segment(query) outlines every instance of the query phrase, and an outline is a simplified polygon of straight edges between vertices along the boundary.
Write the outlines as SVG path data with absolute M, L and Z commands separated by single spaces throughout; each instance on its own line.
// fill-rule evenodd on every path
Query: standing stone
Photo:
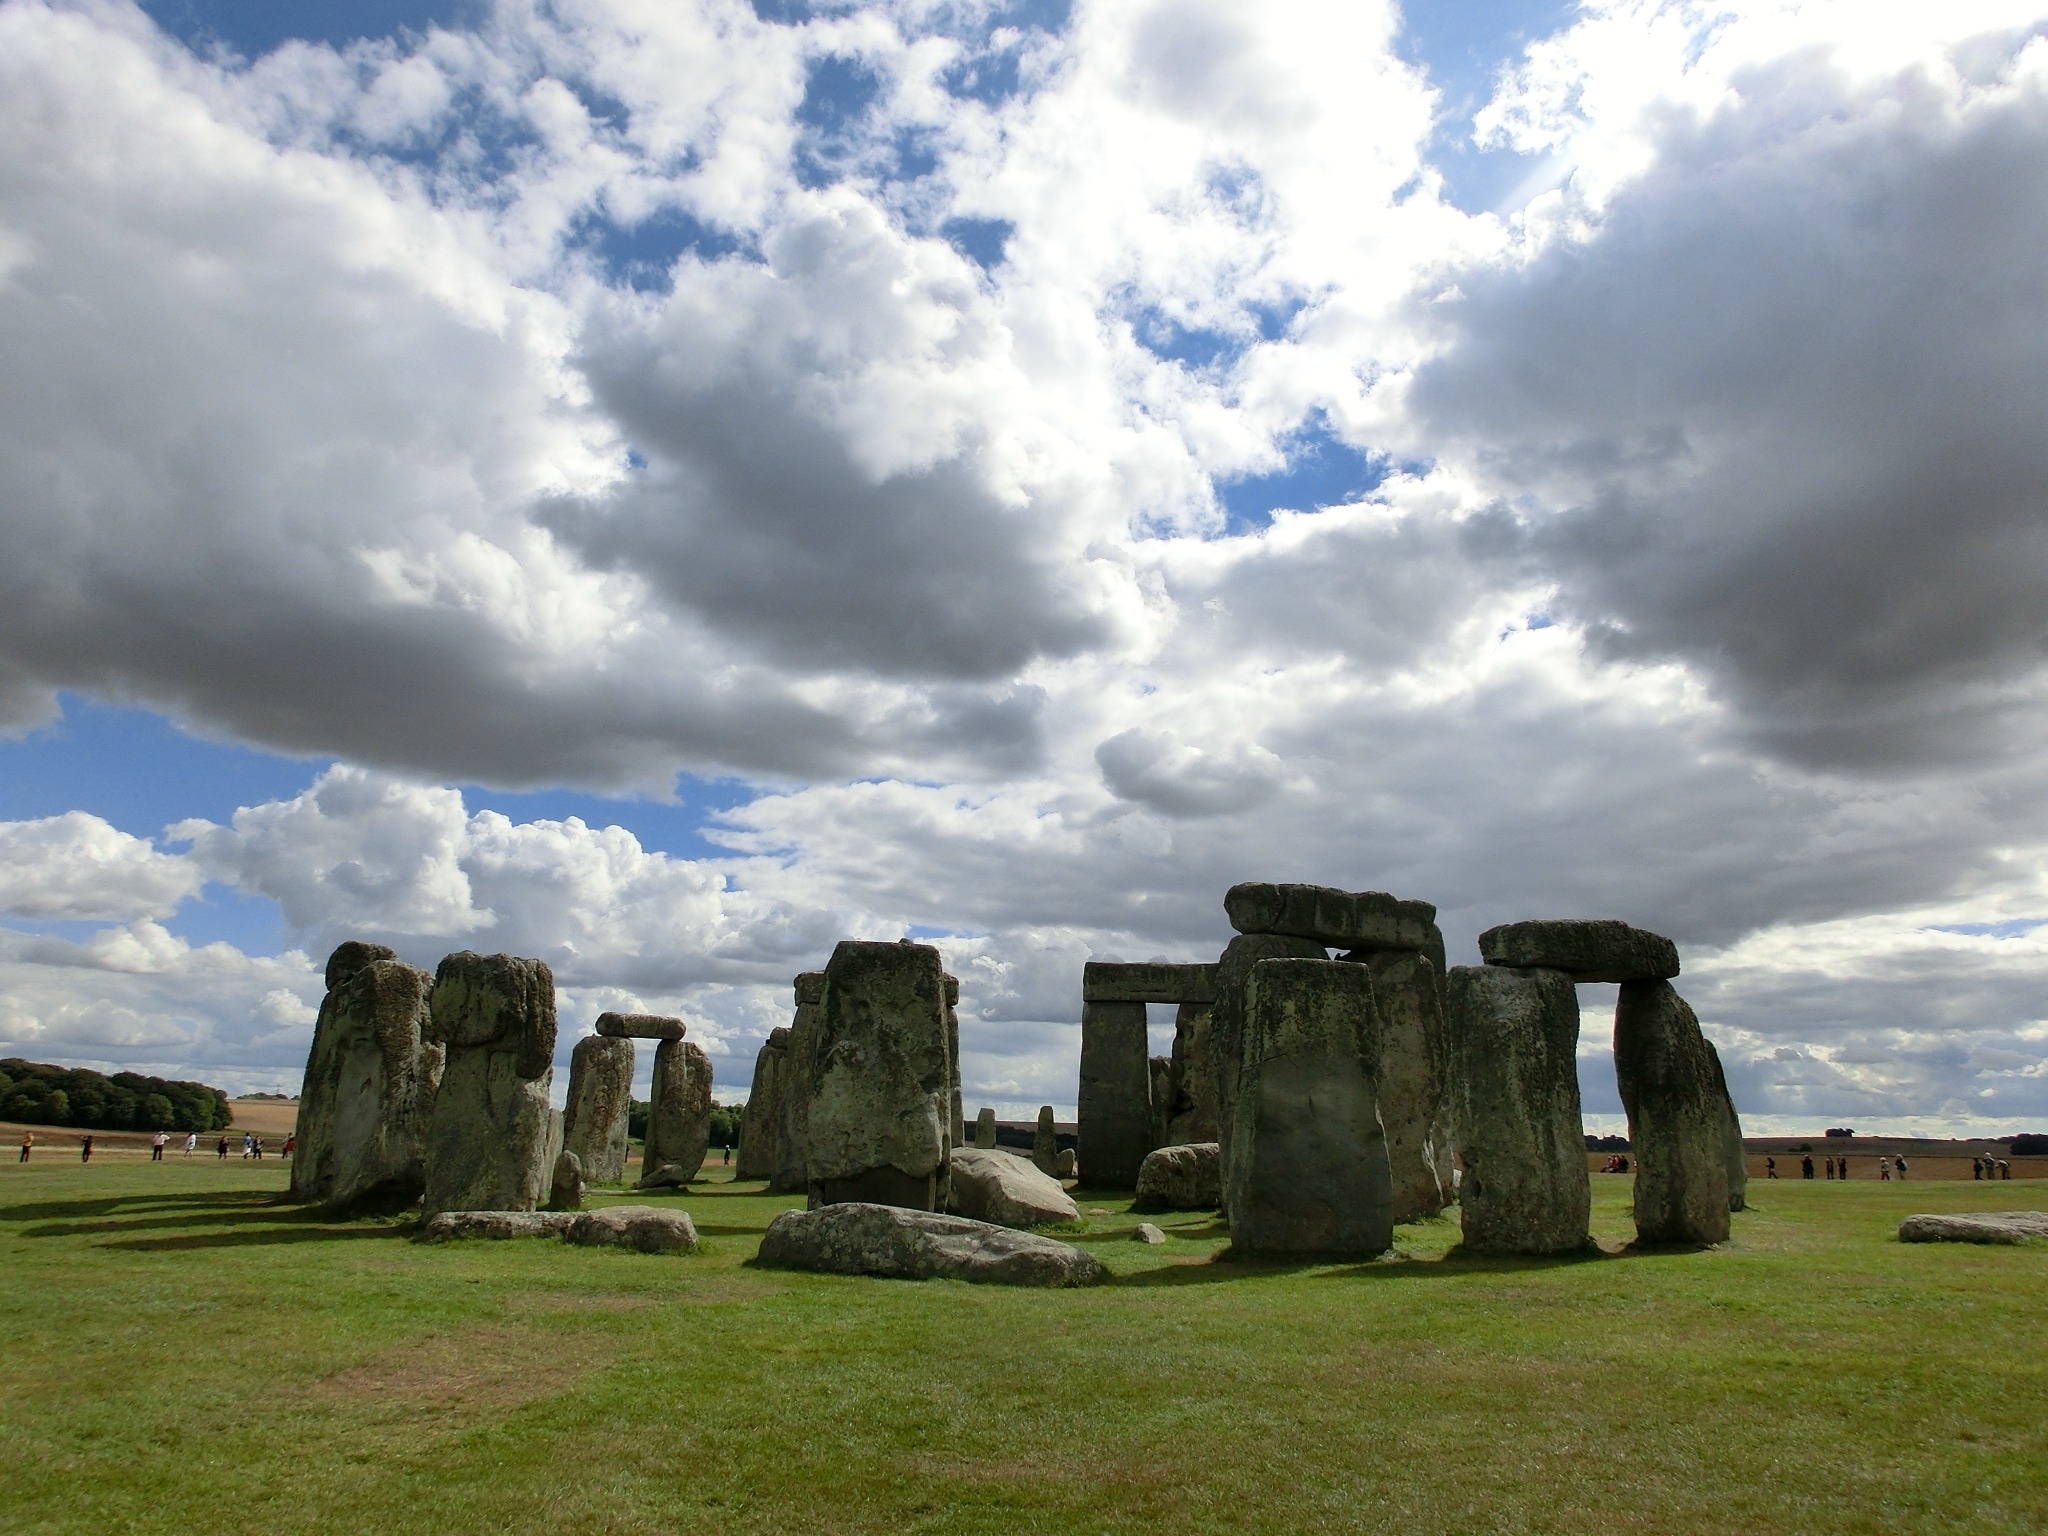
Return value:
M 465 951 L 446 956 L 439 965 L 431 994 L 429 1031 L 446 1049 L 445 1067 L 428 1126 L 423 1213 L 429 1217 L 443 1210 L 534 1211 L 547 1191 L 558 1134 L 549 1101 L 556 1030 L 555 995 L 551 971 L 543 961 L 500 954 L 484 956 Z
M 1271 958 L 1327 959 L 1324 947 L 1308 940 L 1285 935 L 1241 935 L 1231 940 L 1219 958 L 1208 1036 L 1211 1080 L 1215 1090 L 1218 1140 L 1226 1167 L 1229 1160 L 1245 1026 L 1246 991 L 1252 967 L 1261 960 Z
M 1167 1114 L 1164 1145 L 1183 1145 L 1217 1141 L 1217 1097 L 1209 1041 L 1212 1003 L 1182 1003 L 1177 1010 L 1170 1071 L 1171 1099 Z
M 1053 1106 L 1041 1106 L 1037 1118 L 1033 1143 L 1032 1161 L 1040 1170 L 1049 1174 L 1057 1174 L 1059 1152 Z
M 713 1081 L 710 1060 L 695 1042 L 668 1039 L 657 1048 L 639 1188 L 684 1186 L 699 1175 L 707 1150 Z
M 946 1156 L 942 1161 L 938 1172 L 939 1184 L 937 1195 L 940 1209 L 951 1209 L 952 1151 L 957 1148 L 964 1133 L 964 1116 L 957 1009 L 960 995 L 959 979 L 945 974 L 947 1071 L 950 1084 L 950 1112 L 946 1130 Z
M 807 1154 L 807 1129 L 809 1105 L 816 1079 L 816 1044 L 824 992 L 825 972 L 803 972 L 793 979 L 795 1010 L 784 1062 L 782 1117 L 776 1144 L 775 1171 L 770 1186 L 771 1192 L 798 1193 L 808 1191 Z
M 944 1165 L 950 1149 L 947 1122 L 952 1112 L 951 1054 L 949 1050 L 945 978 L 936 947 L 904 941 L 893 944 L 847 940 L 839 944 L 827 966 L 807 1124 L 807 1170 L 811 1206 L 863 1201 L 935 1211 L 947 1188 Z
M 1102 1188 L 1134 1188 L 1138 1170 L 1151 1146 L 1151 1102 L 1147 1034 L 1147 1004 L 1131 1002 L 1084 1002 L 1077 1115 L 1080 1159 L 1089 1169 L 1091 1185 Z
M 993 1149 L 997 1147 L 996 1119 L 992 1108 L 984 1107 L 978 1112 L 972 1144 L 979 1149 Z
M 1170 1055 L 1149 1057 L 1148 1064 L 1150 1118 L 1148 1124 L 1147 1150 L 1166 1145 L 1172 1108 L 1176 1096 L 1173 1078 L 1173 1062 Z
M 1576 1067 L 1579 1014 L 1575 984 L 1561 971 L 1480 966 L 1450 971 L 1448 1028 L 1455 1124 L 1464 1171 L 1459 1193 L 1464 1246 L 1476 1253 L 1550 1255 L 1582 1249 L 1589 1240 L 1590 1189 Z
M 300 1097 L 297 1150 L 290 1169 L 293 1198 L 345 1210 L 405 1208 L 418 1199 L 424 1184 L 425 1131 L 442 1070 L 442 1048 L 422 1039 L 432 978 L 398 960 L 389 948 L 351 941 L 336 948 L 326 967 L 327 992 L 319 1012 Z
M 788 1045 L 791 1032 L 788 1027 L 773 1028 L 757 1056 L 754 1076 L 742 1120 L 739 1148 L 734 1171 L 734 1179 L 771 1179 L 776 1171 L 779 1138 L 784 1112 L 783 1106 Z
M 1372 988 L 1382 1027 L 1377 1081 L 1379 1110 L 1386 1137 L 1395 1221 L 1400 1224 L 1438 1215 L 1451 1199 L 1441 1180 L 1440 1169 L 1448 1160 L 1448 1149 L 1436 1145 L 1448 1128 L 1448 1049 L 1441 1006 L 1442 980 L 1425 951 L 1353 951 L 1344 958 L 1365 965 L 1372 978 Z
M 1062 1180 L 1076 1179 L 1078 1175 L 1078 1162 L 1074 1148 L 1064 1148 L 1057 1151 L 1054 1160 L 1053 1175 Z
M 1694 1012 L 1666 980 L 1639 980 L 1622 983 L 1615 1016 L 1614 1055 L 1620 1096 L 1627 1114 L 1634 1165 L 1633 1208 L 1638 1243 L 1703 1245 L 1725 1241 L 1730 1231 L 1730 1199 L 1724 1129 L 1725 1086 L 1720 1083 Z
M 1247 993 L 1243 1058 L 1230 1159 L 1225 1166 L 1225 1203 L 1235 1253 L 1258 1256 L 1376 1255 L 1393 1246 L 1393 1214 L 1387 1146 L 1379 1115 L 1377 1082 L 1380 1028 L 1368 968 L 1340 961 L 1282 958 L 1263 960 L 1252 968 Z
M 554 1212 L 575 1211 L 582 1209 L 585 1195 L 585 1183 L 579 1159 L 575 1152 L 565 1147 L 554 1160 L 547 1209 Z
M 1723 1156 L 1728 1181 L 1731 1212 L 1744 1210 L 1746 1205 L 1747 1160 L 1740 1120 L 1726 1085 L 1725 1075 L 1717 1050 L 1711 1042 L 1707 1042 L 1707 1051 L 1722 1104 L 1721 1116 Z
M 563 1137 L 565 1149 L 576 1156 L 584 1180 L 601 1186 L 623 1183 L 627 1167 L 632 1080 L 635 1066 L 635 1048 L 630 1038 L 596 1035 L 580 1039 L 573 1051 Z

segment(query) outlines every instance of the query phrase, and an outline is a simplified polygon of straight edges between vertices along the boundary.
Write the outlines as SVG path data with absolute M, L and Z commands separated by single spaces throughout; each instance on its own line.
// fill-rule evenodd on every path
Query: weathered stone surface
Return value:
M 563 1148 L 554 1159 L 547 1210 L 556 1212 L 581 1210 L 585 1196 L 585 1183 L 579 1159 L 573 1151 Z
M 665 1040 L 657 1047 L 639 1189 L 685 1185 L 697 1177 L 707 1152 L 713 1081 L 711 1062 L 704 1050 L 692 1041 Z
M 931 1210 L 943 1196 L 952 1090 L 945 980 L 938 950 L 924 944 L 842 941 L 828 964 L 819 1026 L 816 1079 L 808 1111 L 806 1160 L 811 1203 L 868 1202 Z
M 1057 1143 L 1056 1124 L 1052 1107 L 1048 1105 L 1040 1108 L 1034 1131 L 1032 1161 L 1042 1172 L 1057 1174 L 1057 1162 L 1060 1152 Z
M 1131 1188 L 1152 1140 L 1146 1006 L 1142 1002 L 1083 1003 L 1078 1103 L 1078 1151 L 1093 1187 Z
M 1224 1168 L 1224 1196 L 1234 1252 L 1249 1255 L 1375 1255 L 1392 1247 L 1393 1231 L 1390 1176 L 1376 1086 L 1380 1030 L 1368 969 L 1339 960 L 1276 958 L 1253 966 L 1247 993 L 1245 1042 L 1232 1146 Z
M 1166 1107 L 1164 1145 L 1182 1145 L 1219 1140 L 1217 1097 L 1209 1035 L 1213 1007 L 1205 1003 L 1185 1003 L 1178 1007 L 1169 1078 L 1169 1101 Z
M 581 1217 L 579 1213 L 546 1211 L 446 1210 L 427 1217 L 416 1237 L 423 1243 L 432 1243 L 468 1239 L 502 1240 L 518 1238 L 559 1236 Z
M 1084 964 L 1083 1002 L 1210 1003 L 1214 999 L 1215 965 L 1207 963 L 1128 963 L 1091 961 Z
M 973 1146 L 982 1149 L 994 1149 L 997 1145 L 997 1133 L 995 1113 L 992 1108 L 984 1107 L 978 1112 L 973 1137 Z
M 1063 1180 L 1077 1179 L 1078 1173 L 1078 1160 L 1074 1148 L 1065 1148 L 1057 1151 L 1054 1157 L 1053 1173 L 1056 1178 Z
M 1150 1245 L 1162 1245 L 1168 1240 L 1164 1231 L 1154 1224 L 1147 1222 L 1140 1222 L 1134 1230 L 1132 1235 L 1134 1240 Z
M 1322 946 L 1350 950 L 1408 949 L 1427 950 L 1432 941 L 1441 942 L 1434 925 L 1435 907 L 1427 902 L 1398 899 L 1383 892 L 1351 892 L 1303 884 L 1241 883 L 1227 891 L 1224 903 L 1228 922 L 1238 933 L 1283 935 L 1311 940 Z
M 1210 1076 L 1216 1099 L 1217 1137 L 1227 1166 L 1230 1152 L 1244 1033 L 1246 991 L 1252 966 L 1266 958 L 1328 958 L 1323 947 L 1309 940 L 1284 935 L 1240 935 L 1229 942 L 1218 961 L 1216 998 L 1212 1007 L 1208 1033 Z
M 816 1078 L 816 1044 L 823 997 L 824 972 L 801 972 L 794 980 L 795 1010 L 783 1066 L 782 1115 L 776 1144 L 775 1169 L 770 1185 L 771 1191 L 800 1194 L 808 1190 L 808 1174 L 806 1169 L 808 1109 Z
M 1343 958 L 1365 965 L 1372 978 L 1374 997 L 1382 1027 L 1377 1082 L 1379 1111 L 1386 1138 L 1396 1224 L 1438 1215 L 1452 1200 L 1442 1181 L 1442 1170 L 1450 1161 L 1449 1148 L 1437 1144 L 1448 1137 L 1448 1047 L 1442 1010 L 1442 979 L 1426 952 L 1354 950 Z
M 1486 964 L 1512 968 L 1536 967 L 1566 972 L 1577 982 L 1617 982 L 1668 979 L 1681 973 L 1678 954 L 1672 940 L 1616 920 L 1579 919 L 1526 921 L 1498 926 L 1479 935 L 1479 947 Z
M 544 962 L 505 955 L 484 956 L 462 951 L 442 959 L 430 997 L 429 1035 L 446 1046 L 446 1061 L 427 1130 L 423 1210 L 428 1217 L 443 1211 L 532 1211 L 545 1196 L 559 1139 L 558 1124 L 549 1103 L 556 1021 L 553 976 Z
M 632 1083 L 636 1054 L 632 1039 L 597 1035 L 581 1039 L 573 1049 L 564 1128 L 564 1149 L 575 1154 L 587 1182 L 614 1186 L 625 1179 L 628 1155 Z
M 1133 1209 L 1144 1211 L 1219 1209 L 1222 1203 L 1220 1146 L 1214 1142 L 1167 1146 L 1149 1153 L 1140 1169 Z
M 290 1168 L 293 1197 L 343 1210 L 400 1210 L 417 1200 L 424 1185 L 425 1134 L 443 1067 L 443 1049 L 425 1038 L 431 977 L 396 960 L 387 948 L 352 941 L 338 947 L 328 963 L 329 990 L 320 1008 L 301 1092 L 297 1125 L 298 1145 Z
M 609 1038 L 646 1039 L 658 1041 L 683 1039 L 687 1033 L 686 1023 L 682 1019 L 669 1016 L 607 1012 L 600 1015 L 595 1026 L 598 1035 Z
M 771 1030 L 759 1053 L 741 1124 L 740 1143 L 734 1169 L 734 1179 L 771 1179 L 775 1173 L 779 1151 L 778 1142 L 784 1115 L 784 1099 L 790 1028 L 778 1027 Z
M 1614 1027 L 1614 1058 L 1620 1096 L 1627 1114 L 1634 1172 L 1633 1210 L 1638 1242 L 1646 1244 L 1710 1244 L 1725 1241 L 1730 1231 L 1730 1194 L 1725 1156 L 1725 1088 L 1720 1082 L 1693 1010 L 1666 980 L 1624 982 L 1620 988 Z
M 1027 1160 L 1005 1151 L 977 1148 L 958 1148 L 952 1153 L 951 1210 L 958 1215 L 1006 1227 L 1021 1228 L 1078 1220 L 1079 1208 L 1054 1179 Z
M 1099 1284 L 1107 1275 L 1099 1260 L 1084 1250 L 1042 1236 L 959 1217 L 880 1204 L 848 1202 L 781 1214 L 772 1222 L 760 1246 L 758 1262 L 767 1267 L 907 1279 L 953 1278 L 979 1283 L 1064 1287 Z
M 2048 1212 L 2029 1211 L 1910 1215 L 1899 1225 L 1898 1236 L 1901 1242 L 1925 1242 L 1948 1241 L 1987 1244 L 2016 1244 L 2032 1239 L 2048 1239 Z
M 1576 1068 L 1579 1010 L 1573 979 L 1560 970 L 1454 967 L 1449 976 L 1448 1032 L 1456 1128 L 1464 1174 L 1459 1188 L 1463 1244 L 1478 1253 L 1552 1255 L 1584 1248 L 1589 1239 L 1590 1190 Z
M 1146 1144 L 1148 1149 L 1168 1144 L 1168 1125 L 1175 1096 L 1173 1077 L 1173 1062 L 1171 1056 L 1153 1056 L 1148 1059 L 1148 1104 L 1150 1114 Z
M 561 1235 L 571 1245 L 594 1247 L 617 1247 L 652 1254 L 691 1253 L 697 1249 L 698 1237 L 690 1217 L 685 1212 L 644 1205 L 619 1205 L 588 1211 L 574 1218 Z
M 958 1145 L 964 1126 L 957 1006 L 960 994 L 959 980 L 949 974 L 944 976 L 947 1073 L 950 1086 L 950 1109 L 945 1128 L 946 1157 L 942 1159 L 938 1173 L 939 1183 L 935 1193 L 936 1209 L 950 1209 L 951 1153 Z
M 1709 1040 L 1707 1050 L 1721 1103 L 1721 1140 L 1723 1159 L 1730 1194 L 1729 1199 L 1731 1211 L 1741 1211 L 1746 1207 L 1747 1159 L 1740 1119 L 1726 1084 L 1725 1074 L 1716 1048 Z

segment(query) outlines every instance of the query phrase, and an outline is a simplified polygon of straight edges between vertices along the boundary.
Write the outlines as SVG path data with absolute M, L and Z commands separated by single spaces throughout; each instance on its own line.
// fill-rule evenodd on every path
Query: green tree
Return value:
M 150 1093 L 142 1101 L 140 1118 L 145 1128 L 155 1130 L 170 1130 L 175 1123 L 175 1111 L 169 1098 L 160 1093 Z
M 70 1123 L 71 1111 L 69 1096 L 63 1089 L 55 1089 L 40 1104 L 40 1118 L 43 1123 L 60 1125 Z

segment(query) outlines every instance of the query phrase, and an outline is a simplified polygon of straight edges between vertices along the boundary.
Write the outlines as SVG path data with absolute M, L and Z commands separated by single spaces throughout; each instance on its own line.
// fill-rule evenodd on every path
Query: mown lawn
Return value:
M 902 1532 L 2040 1532 L 2048 1521 L 2048 1248 L 1902 1247 L 1891 1234 L 1908 1211 L 2043 1206 L 2048 1184 L 1760 1184 L 1730 1246 L 1703 1253 L 1625 1254 L 1627 1180 L 1594 1178 L 1600 1257 L 1555 1265 L 1448 1259 L 1455 1221 L 1404 1229 L 1398 1257 L 1368 1266 L 1281 1269 L 1212 1262 L 1224 1238 L 1208 1217 L 1167 1218 L 1163 1249 L 1131 1242 L 1125 1201 L 1096 1197 L 1084 1242 L 1111 1264 L 1117 1283 L 1089 1292 L 1032 1292 L 771 1273 L 746 1265 L 769 1218 L 790 1202 L 716 1182 L 679 1196 L 708 1242 L 688 1260 L 575 1250 L 550 1242 L 420 1248 L 399 1223 L 322 1224 L 281 1203 L 283 1166 L 179 1161 L 88 1168 L 56 1161 L 1 1167 L 0 1528 L 8 1532 Z

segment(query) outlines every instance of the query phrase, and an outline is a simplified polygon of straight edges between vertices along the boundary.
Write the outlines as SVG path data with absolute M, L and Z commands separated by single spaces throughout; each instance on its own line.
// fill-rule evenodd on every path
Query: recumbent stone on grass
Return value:
M 1098 1284 L 1108 1272 L 1092 1254 L 1054 1239 L 954 1216 L 868 1202 L 843 1202 L 809 1210 L 784 1212 L 770 1224 L 756 1261 L 764 1267 L 904 1279 L 954 1278 L 979 1283 L 1063 1287 Z

